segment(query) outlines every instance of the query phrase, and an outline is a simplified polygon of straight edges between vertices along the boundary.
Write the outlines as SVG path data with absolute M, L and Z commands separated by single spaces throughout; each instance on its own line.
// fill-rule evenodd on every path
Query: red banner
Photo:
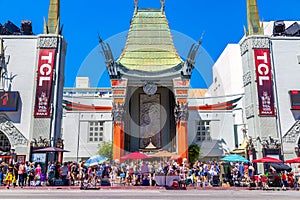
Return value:
M 275 115 L 274 108 L 274 97 L 273 86 L 272 75 L 270 57 L 270 53 L 269 49 L 255 49 L 254 51 L 256 70 L 256 76 L 258 93 L 259 109 L 259 115 L 264 116 L 273 116 Z
M 54 71 L 55 53 L 55 49 L 40 49 L 38 61 L 37 81 L 36 86 L 36 91 L 35 106 L 34 117 L 39 118 L 45 118 L 50 117 L 51 96 L 52 94 L 53 75 Z

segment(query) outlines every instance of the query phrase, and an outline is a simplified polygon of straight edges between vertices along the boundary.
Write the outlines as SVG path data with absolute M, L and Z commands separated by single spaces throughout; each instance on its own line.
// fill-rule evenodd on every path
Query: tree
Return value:
M 200 147 L 196 144 L 191 144 L 188 149 L 189 159 L 189 161 L 192 165 L 199 159 L 200 155 Z
M 98 146 L 99 150 L 98 148 L 98 154 L 101 155 L 106 156 L 107 158 L 111 160 L 112 158 L 112 142 L 102 141 L 104 142 L 101 142 Z

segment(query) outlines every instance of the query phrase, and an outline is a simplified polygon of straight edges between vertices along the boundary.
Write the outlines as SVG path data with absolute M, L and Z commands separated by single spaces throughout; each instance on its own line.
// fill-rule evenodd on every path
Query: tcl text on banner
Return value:
M 51 98 L 53 79 L 54 68 L 55 54 L 55 49 L 40 49 L 38 61 L 37 79 L 36 88 L 35 108 L 34 117 L 38 118 L 45 118 L 50 117 Z
M 270 58 L 270 53 L 269 49 L 255 49 L 254 51 L 256 70 L 256 77 L 258 94 L 259 108 L 259 115 L 264 116 L 273 116 L 275 115 L 274 108 L 274 98 L 273 85 L 272 74 Z

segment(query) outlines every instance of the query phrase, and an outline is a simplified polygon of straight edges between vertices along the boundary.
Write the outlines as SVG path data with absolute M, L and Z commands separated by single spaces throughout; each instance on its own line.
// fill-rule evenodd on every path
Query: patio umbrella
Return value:
M 287 163 L 300 163 L 300 157 L 295 158 L 284 161 Z
M 273 167 L 275 170 L 280 171 L 284 171 L 284 170 L 289 172 L 293 169 L 291 167 L 285 164 L 281 163 L 270 163 L 269 165 Z
M 242 162 L 247 163 L 250 161 L 248 160 L 242 156 L 235 154 L 231 154 L 229 155 L 228 155 L 220 159 L 221 160 L 227 162 Z
M 266 156 L 267 157 L 259 158 L 261 159 L 256 159 L 251 162 L 255 163 L 279 163 L 284 161 L 275 158 Z
M 143 159 L 152 158 L 147 155 L 143 153 L 139 152 L 132 152 L 134 153 L 130 153 L 121 157 L 122 160 L 130 159 L 135 160 Z
M 93 156 L 89 158 L 89 159 L 85 161 L 84 165 L 89 167 L 90 166 L 95 166 L 99 164 L 101 164 L 106 161 L 108 160 L 108 158 L 102 155 L 95 155 L 97 156 Z
M 66 150 L 56 147 L 44 147 L 46 148 L 42 148 L 33 150 L 33 152 L 71 152 L 67 150 Z
M 165 160 L 169 157 L 171 157 L 177 154 L 164 150 L 157 152 L 151 155 L 149 155 L 150 157 L 155 158 L 159 158 Z

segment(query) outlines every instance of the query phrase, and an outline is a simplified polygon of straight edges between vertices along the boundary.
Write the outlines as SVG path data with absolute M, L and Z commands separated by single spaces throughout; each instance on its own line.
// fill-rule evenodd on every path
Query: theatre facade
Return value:
M 65 153 L 65 158 L 80 160 L 84 159 L 97 152 L 99 141 L 111 140 L 113 144 L 113 159 L 120 159 L 124 155 L 130 152 L 139 151 L 150 153 L 154 151 L 165 150 L 176 153 L 182 158 L 188 158 L 188 145 L 199 142 L 205 156 L 212 158 L 221 158 L 235 142 L 231 135 L 233 128 L 232 110 L 240 99 L 242 95 L 232 95 L 228 97 L 205 98 L 205 89 L 190 89 L 190 81 L 194 67 L 196 54 L 201 44 L 201 39 L 191 46 L 188 55 L 179 55 L 174 45 L 169 25 L 165 14 L 164 1 L 161 1 L 161 9 L 140 9 L 136 0 L 134 12 L 130 25 L 125 46 L 120 56 L 116 60 L 109 45 L 100 39 L 100 47 L 106 58 L 106 67 L 110 76 L 111 88 L 108 90 L 88 88 L 89 84 L 87 78 L 78 78 L 78 88 L 65 88 L 64 104 L 65 110 L 64 131 L 70 131 L 69 127 L 72 127 L 72 132 L 76 134 L 77 142 L 65 147 L 76 152 L 76 157 L 71 153 Z M 232 123 L 224 124 L 219 118 L 225 118 Z M 79 83 L 80 79 L 87 81 L 83 88 Z M 70 139 L 69 133 L 63 135 Z M 75 120 L 68 120 L 69 117 Z
M 118 159 L 129 152 L 138 151 L 149 152 L 163 149 L 178 154 L 183 158 L 188 158 L 187 150 L 189 145 L 194 143 L 200 146 L 202 160 L 218 159 L 228 153 L 238 153 L 244 155 L 250 160 L 264 156 L 271 156 L 283 159 L 291 158 L 299 154 L 299 84 L 297 76 L 299 71 L 299 38 L 300 30 L 298 22 L 292 21 L 277 21 L 261 23 L 259 19 L 256 0 L 247 1 L 247 12 L 248 26 L 244 36 L 238 44 L 229 44 L 225 49 L 213 67 L 213 83 L 206 89 L 191 89 L 190 82 L 194 68 L 195 56 L 202 40 L 195 43 L 191 48 L 188 55 L 179 55 L 174 45 L 164 10 L 164 2 L 160 9 L 139 9 L 136 1 L 133 17 L 131 21 L 126 43 L 122 53 L 116 60 L 113 56 L 109 45 L 100 39 L 100 47 L 106 58 L 106 66 L 110 76 L 111 88 L 89 88 L 87 82 L 84 87 L 70 88 L 65 88 L 64 97 L 65 101 L 64 132 L 71 127 L 76 139 L 68 148 L 77 153 L 65 153 L 66 158 L 81 160 L 97 153 L 99 141 L 113 141 L 113 158 Z M 68 140 L 72 138 L 67 132 L 63 135 Z

